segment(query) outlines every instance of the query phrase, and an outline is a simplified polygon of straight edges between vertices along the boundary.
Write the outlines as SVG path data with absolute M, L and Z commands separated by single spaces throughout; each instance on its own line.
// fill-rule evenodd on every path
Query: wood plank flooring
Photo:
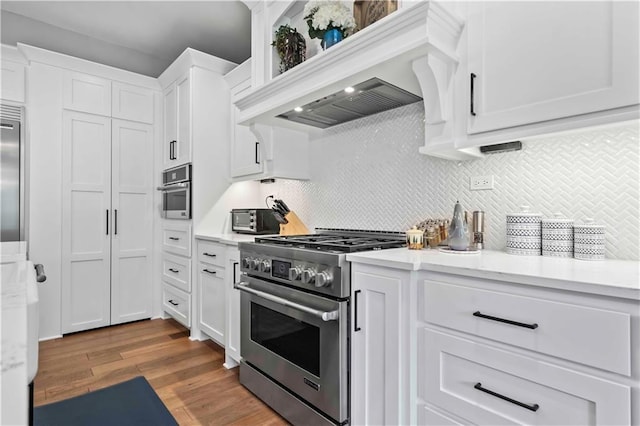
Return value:
M 126 324 L 73 334 L 59 339 L 40 342 L 39 361 L 39 370 L 35 380 L 34 405 L 38 406 L 65 399 L 108 386 L 142 375 L 146 378 L 180 425 L 286 425 L 286 421 L 259 400 L 239 383 L 237 368 L 228 370 L 223 367 L 224 350 L 211 341 L 199 342 L 189 340 L 188 330 L 173 320 L 157 319 Z

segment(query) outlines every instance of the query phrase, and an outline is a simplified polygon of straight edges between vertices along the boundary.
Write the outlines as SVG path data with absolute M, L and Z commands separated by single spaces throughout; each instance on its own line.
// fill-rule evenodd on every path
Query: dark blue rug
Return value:
M 177 423 L 145 378 L 140 376 L 125 382 L 121 383 L 62 401 L 34 408 L 34 426 L 119 426 L 130 425 L 177 426 Z

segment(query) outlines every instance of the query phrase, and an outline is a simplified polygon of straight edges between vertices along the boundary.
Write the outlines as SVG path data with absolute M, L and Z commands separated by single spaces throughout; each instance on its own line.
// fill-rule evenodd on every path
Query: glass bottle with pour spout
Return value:
M 465 221 L 464 212 L 458 200 L 455 205 L 452 219 L 449 228 L 448 243 L 450 248 L 454 250 L 463 251 L 468 249 L 470 236 L 467 222 Z

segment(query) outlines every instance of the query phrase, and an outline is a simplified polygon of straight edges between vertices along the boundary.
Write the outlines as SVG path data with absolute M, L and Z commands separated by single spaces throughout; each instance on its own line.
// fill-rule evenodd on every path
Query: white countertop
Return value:
M 1 351 L 0 424 L 26 424 L 28 408 L 27 368 L 27 280 L 28 268 L 33 268 L 32 263 L 26 261 L 25 252 L 20 250 L 19 243 L 1 243 L 0 248 L 2 252 L 0 267 L 1 305 Z
M 256 235 L 234 233 L 222 233 L 218 234 L 204 233 L 196 233 L 195 236 L 196 239 L 202 239 L 221 243 L 231 245 L 236 245 L 240 242 L 253 242 L 256 237 Z M 267 235 L 259 235 L 259 237 L 263 237 Z
M 412 250 L 401 248 L 347 254 L 347 260 L 353 262 L 413 271 L 422 270 L 449 273 L 473 277 L 514 282 L 552 288 L 609 296 L 640 300 L 640 262 L 620 260 L 588 261 L 540 256 L 517 256 L 498 251 L 483 250 L 478 254 L 460 254 L 444 253 L 434 249 Z

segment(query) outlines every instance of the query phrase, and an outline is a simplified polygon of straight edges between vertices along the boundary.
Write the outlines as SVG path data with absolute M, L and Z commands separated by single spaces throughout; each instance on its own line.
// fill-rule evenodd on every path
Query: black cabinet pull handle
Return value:
M 114 211 L 114 235 L 117 235 L 118 233 L 118 211 L 116 208 Z
M 180 304 L 173 301 L 175 300 L 170 299 L 170 300 L 167 301 L 174 306 L 178 306 Z
M 177 142 L 178 141 L 174 140 L 170 142 L 170 160 L 174 160 L 177 159 L 175 152 L 175 146 Z
M 109 235 L 109 211 L 107 208 L 106 213 L 106 235 Z
M 169 268 L 168 270 L 173 273 L 177 273 L 180 271 L 172 268 Z
M 479 311 L 473 312 L 473 316 L 491 320 L 494 321 L 505 323 L 512 325 L 526 328 L 530 329 L 534 329 L 538 328 L 538 323 L 530 324 L 524 323 L 510 320 L 497 317 L 483 314 Z
M 470 113 L 472 116 L 476 116 L 476 114 L 474 108 L 474 82 L 476 77 L 477 77 L 475 73 L 471 73 L 470 76 Z
M 362 328 L 358 326 L 358 296 L 360 292 L 361 294 L 361 290 L 356 290 L 354 293 L 354 332 L 360 331 L 361 329 Z
M 174 237 L 168 237 L 169 240 L 178 241 L 179 241 L 180 238 Z
M 215 257 L 217 256 L 216 254 L 212 254 L 207 252 L 203 252 L 203 255 L 211 257 Z
M 237 267 L 239 264 L 239 262 L 233 262 L 233 284 L 235 284 L 237 283 L 237 279 L 236 274 Z
M 208 269 L 204 268 L 206 269 L 202 269 L 204 270 L 202 271 L 210 274 L 214 274 L 215 276 L 216 272 L 217 271 L 212 271 Z
M 256 164 L 260 164 L 259 155 L 259 145 L 260 143 L 256 141 L 255 144 L 255 162 Z
M 474 388 L 481 391 L 501 399 L 535 412 L 540 408 L 539 404 L 535 404 L 531 405 L 518 401 L 490 390 L 482 387 L 482 384 L 479 382 L 474 385 Z

